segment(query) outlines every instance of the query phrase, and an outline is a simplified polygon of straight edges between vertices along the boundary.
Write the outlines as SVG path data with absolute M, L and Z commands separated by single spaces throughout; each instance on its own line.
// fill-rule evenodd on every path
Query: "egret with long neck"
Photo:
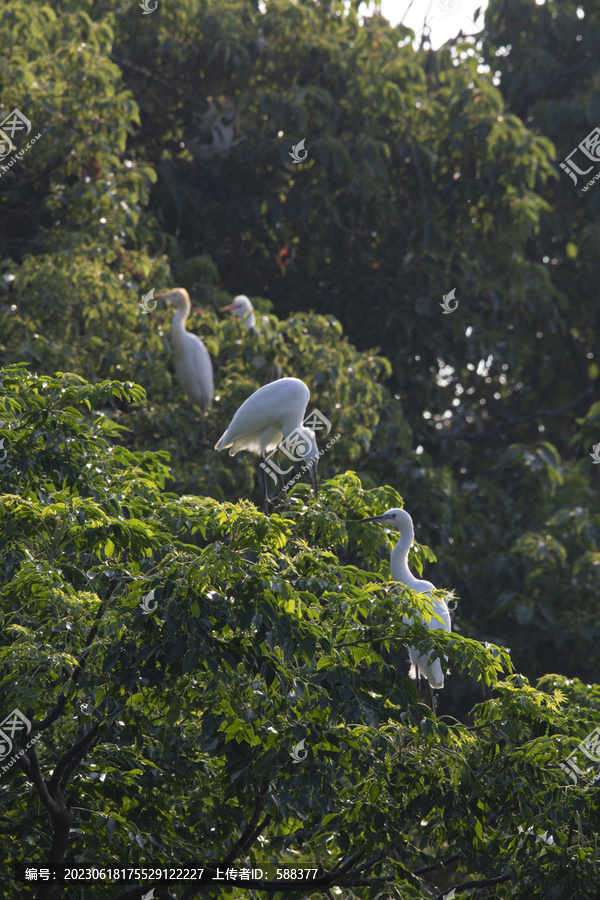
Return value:
M 175 368 L 180 384 L 192 404 L 200 407 L 203 413 L 210 409 L 213 393 L 213 369 L 209 354 L 200 338 L 186 330 L 186 323 L 191 311 L 191 302 L 187 291 L 182 288 L 175 288 L 168 292 L 154 295 L 155 298 L 164 299 L 166 303 L 172 304 L 177 308 L 171 323 L 170 339 L 173 351 Z
M 414 528 L 411 516 L 403 509 L 393 508 L 381 515 L 359 520 L 361 522 L 376 522 L 400 531 L 399 538 L 391 554 L 390 563 L 391 577 L 393 581 L 403 584 L 418 593 L 426 594 L 432 601 L 432 609 L 442 620 L 432 617 L 426 624 L 429 629 L 444 629 L 447 633 L 451 631 L 450 615 L 446 602 L 432 597 L 430 592 L 436 589 L 431 582 L 413 577 L 408 565 L 408 554 L 414 540 Z M 431 689 L 440 689 L 444 687 L 444 676 L 440 659 L 438 658 L 430 662 L 428 657 L 420 655 L 415 647 L 409 647 L 409 655 L 411 663 L 410 676 L 418 681 L 419 676 L 426 678 Z M 413 624 L 413 618 L 403 617 L 407 624 Z

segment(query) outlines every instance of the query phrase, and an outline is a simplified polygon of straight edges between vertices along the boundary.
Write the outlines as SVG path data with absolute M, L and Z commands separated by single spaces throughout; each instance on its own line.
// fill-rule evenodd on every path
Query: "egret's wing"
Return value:
M 199 406 L 203 412 L 207 411 L 211 404 L 213 393 L 213 370 L 210 357 L 202 341 L 195 335 L 184 332 L 179 341 L 179 352 L 175 357 L 175 368 L 181 385 L 192 403 Z
M 263 386 L 253 393 L 237 410 L 229 426 L 215 446 L 216 451 L 231 447 L 231 456 L 242 449 L 249 449 L 257 452 L 280 443 L 283 436 L 283 430 L 289 417 L 293 418 L 295 411 L 300 410 L 299 415 L 301 420 L 310 395 L 307 386 L 297 378 L 285 378 Z M 258 441 L 262 435 L 264 440 Z

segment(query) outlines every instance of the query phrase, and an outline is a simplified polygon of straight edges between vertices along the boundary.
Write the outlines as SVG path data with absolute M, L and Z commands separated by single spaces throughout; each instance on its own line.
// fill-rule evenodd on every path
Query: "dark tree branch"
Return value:
M 471 888 L 484 887 L 503 883 L 511 879 L 511 875 L 503 875 L 492 878 L 473 881 L 469 881 L 447 888 L 438 895 L 434 900 L 444 900 L 445 896 L 453 889 L 457 891 L 467 890 Z
M 266 802 L 266 797 L 269 785 L 269 779 L 265 778 L 260 786 L 256 802 L 254 811 L 244 831 L 232 848 L 223 861 L 223 866 L 227 867 L 241 854 L 245 852 L 253 843 L 271 819 L 268 814 L 257 828 L 257 824 Z
M 413 875 L 423 875 L 430 871 L 440 868 L 444 868 L 462 858 L 462 853 L 455 853 L 444 860 L 438 861 L 427 866 L 422 867 L 413 871 Z
M 37 790 L 41 800 L 45 807 L 53 814 L 57 814 L 60 810 L 61 804 L 50 794 L 48 784 L 42 774 L 37 756 L 34 750 L 28 753 L 30 765 L 30 776 Z
M 339 877 L 347 873 L 351 868 L 365 853 L 365 849 L 362 848 L 349 856 L 345 863 L 341 865 L 331 873 L 331 878 Z
M 99 726 L 97 722 L 88 732 L 65 753 L 56 765 L 53 774 L 48 783 L 49 790 L 53 794 L 57 789 L 65 787 L 71 773 L 87 754 L 91 745 L 98 734 Z
M 362 874 L 382 859 L 388 856 L 396 847 L 396 842 L 392 842 L 389 847 L 381 851 L 371 858 L 354 869 L 347 872 L 344 878 L 350 878 Z M 344 880 L 343 884 L 346 885 L 346 881 Z
M 87 638 L 77 664 L 71 675 L 67 677 L 63 686 L 70 681 L 77 685 L 86 665 L 86 654 L 97 634 L 100 623 L 109 601 L 120 582 L 121 578 L 112 578 L 109 584 L 107 590 L 94 618 L 94 621 Z M 53 709 L 43 720 L 36 720 L 30 715 L 32 723 L 32 731 L 39 731 L 48 727 L 59 718 L 66 706 L 67 698 L 65 694 L 61 692 Z
M 21 751 L 16 757 L 18 765 L 19 765 L 29 780 L 33 780 L 32 774 L 32 770 L 30 761 L 26 757 L 24 751 Z

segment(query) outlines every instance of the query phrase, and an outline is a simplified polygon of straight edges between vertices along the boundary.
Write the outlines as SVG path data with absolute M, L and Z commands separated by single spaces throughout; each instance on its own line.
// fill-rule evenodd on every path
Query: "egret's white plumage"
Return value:
M 244 322 L 246 329 L 252 331 L 256 334 L 265 329 L 265 323 L 269 321 L 263 316 L 260 323 L 256 325 L 256 317 L 252 303 L 246 295 L 239 295 L 234 298 L 233 303 L 222 308 L 222 311 L 231 311 Z M 272 362 L 263 374 L 265 380 L 270 381 L 282 378 L 282 367 L 276 362 Z M 259 353 L 254 356 L 252 360 L 252 364 L 255 369 L 261 369 L 265 368 L 267 361 L 263 353 Z
M 309 468 L 315 495 L 317 491 L 316 469 L 319 455 L 313 430 L 302 425 L 310 394 L 308 387 L 300 379 L 287 377 L 263 386 L 253 393 L 237 410 L 229 426 L 214 447 L 218 451 L 229 448 L 231 457 L 242 450 L 249 450 L 264 456 L 274 450 L 285 440 L 288 459 L 303 461 Z
M 443 629 L 448 632 L 452 631 L 449 611 L 445 601 L 432 598 L 430 591 L 436 588 L 431 582 L 415 578 L 410 571 L 408 565 L 408 553 L 414 539 L 414 529 L 411 516 L 404 510 L 396 508 L 389 510 L 381 515 L 360 520 L 366 522 L 374 521 L 391 528 L 397 529 L 400 533 L 399 539 L 392 552 L 390 562 L 391 576 L 392 580 L 400 583 L 417 592 L 428 595 L 432 601 L 432 609 L 443 621 L 433 618 L 426 624 L 429 629 Z M 415 647 L 409 647 L 409 655 L 411 662 L 410 677 L 418 679 L 419 675 L 427 678 L 431 688 L 444 688 L 444 677 L 439 657 L 430 664 L 427 656 L 420 656 Z M 412 624 L 413 619 L 405 617 L 406 624 Z
M 230 311 L 243 320 L 246 328 L 256 330 L 256 319 L 253 306 L 248 297 L 244 295 L 239 295 L 234 298 L 233 303 L 223 307 L 223 311 Z
M 205 413 L 210 407 L 213 394 L 213 369 L 209 354 L 200 338 L 186 330 L 185 324 L 191 310 L 190 297 L 184 288 L 176 288 L 168 292 L 160 294 L 155 294 L 155 298 L 161 298 L 177 307 L 172 320 L 170 332 L 175 368 L 180 384 L 192 404 L 198 406 Z

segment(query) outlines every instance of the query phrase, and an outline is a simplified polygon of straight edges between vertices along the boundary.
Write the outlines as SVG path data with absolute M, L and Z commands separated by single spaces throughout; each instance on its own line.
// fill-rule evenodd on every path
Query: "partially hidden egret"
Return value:
M 285 475 L 270 462 L 265 465 L 264 456 L 280 447 L 291 461 L 303 461 L 308 467 L 314 491 L 317 497 L 317 466 L 319 454 L 314 431 L 302 424 L 310 396 L 309 389 L 302 380 L 291 377 L 287 377 L 263 386 L 253 393 L 237 410 L 228 428 L 215 445 L 215 450 L 229 449 L 232 457 L 242 450 L 249 450 L 259 454 L 261 463 L 263 487 L 266 501 L 268 501 L 265 471 L 272 473 L 274 469 Z
M 446 602 L 432 597 L 430 591 L 436 589 L 431 582 L 415 578 L 408 568 L 408 553 L 414 539 L 414 528 L 411 516 L 403 509 L 393 508 L 380 515 L 358 520 L 362 522 L 376 522 L 399 531 L 400 536 L 391 554 L 390 567 L 392 580 L 398 582 L 419 593 L 427 594 L 431 599 L 433 612 L 440 616 L 442 621 L 433 618 L 426 624 L 429 629 L 442 629 L 451 632 L 450 614 Z M 439 658 L 430 663 L 428 657 L 419 655 L 416 648 L 410 646 L 409 655 L 411 663 L 410 676 L 418 681 L 419 676 L 427 678 L 431 690 L 444 688 L 444 676 Z M 412 624 L 414 619 L 405 617 L 406 624 Z
M 213 394 L 213 369 L 209 354 L 200 338 L 186 330 L 185 324 L 191 310 L 190 297 L 184 288 L 176 288 L 169 291 L 154 295 L 155 298 L 164 299 L 166 303 L 176 305 L 176 311 L 172 319 L 170 332 L 175 368 L 180 384 L 192 404 L 197 406 L 205 413 L 210 407 Z
M 246 295 L 239 295 L 234 298 L 234 302 L 222 308 L 222 311 L 231 311 L 239 318 L 243 320 L 246 329 L 258 333 L 261 329 L 261 325 L 256 325 L 256 317 L 252 303 Z M 282 378 L 282 367 L 275 361 L 266 368 L 267 360 L 263 354 L 256 354 L 252 360 L 252 364 L 255 369 L 264 369 L 263 377 L 268 381 L 276 380 Z M 268 320 L 263 316 L 263 323 Z
M 243 320 L 246 328 L 256 330 L 256 318 L 253 306 L 248 297 L 244 295 L 239 295 L 234 298 L 233 303 L 221 308 L 224 311 L 230 311 Z

